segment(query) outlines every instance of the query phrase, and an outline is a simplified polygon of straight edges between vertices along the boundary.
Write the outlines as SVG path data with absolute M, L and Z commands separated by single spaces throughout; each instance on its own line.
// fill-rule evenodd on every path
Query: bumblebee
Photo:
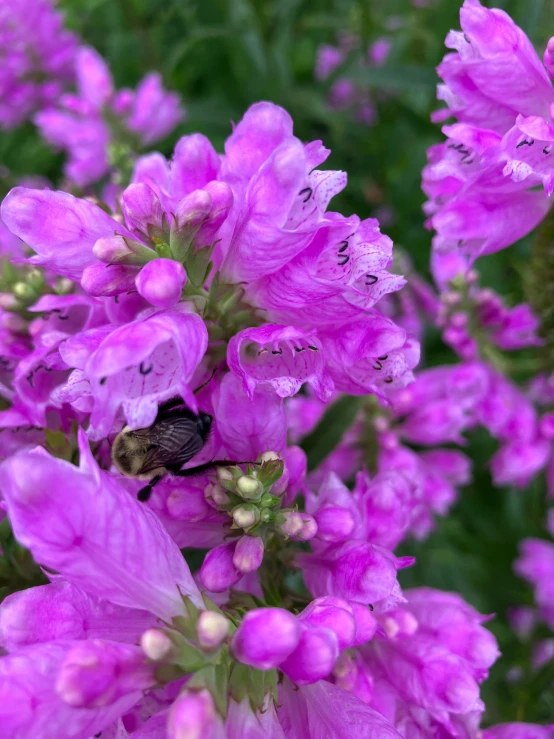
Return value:
M 112 460 L 115 466 L 123 475 L 143 480 L 149 480 L 148 484 L 138 492 L 138 499 L 143 502 L 149 499 L 153 488 L 168 473 L 178 476 L 186 477 L 199 474 L 215 467 L 237 464 L 236 462 L 217 460 L 183 470 L 182 466 L 200 452 L 206 442 L 212 426 L 213 418 L 210 414 L 203 412 L 196 414 L 179 397 L 169 400 L 160 406 L 154 423 L 148 428 L 132 430 L 127 425 L 115 438 L 112 448 Z

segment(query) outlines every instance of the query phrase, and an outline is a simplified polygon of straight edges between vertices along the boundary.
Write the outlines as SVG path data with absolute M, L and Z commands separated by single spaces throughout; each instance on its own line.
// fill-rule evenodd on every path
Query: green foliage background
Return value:
M 444 38 L 449 28 L 459 28 L 457 0 L 430 0 L 424 9 L 402 0 L 60 0 L 69 26 L 109 61 L 118 87 L 133 86 L 151 68 L 160 71 L 167 87 L 181 92 L 189 119 L 157 148 L 169 155 L 178 136 L 200 130 L 221 150 L 232 121 L 238 121 L 249 104 L 265 98 L 286 107 L 294 118 L 297 135 L 305 141 L 321 137 L 333 153 L 326 166 L 348 171 L 349 188 L 332 202 L 334 209 L 364 217 L 378 214 L 383 205 L 393 209 L 395 221 L 382 229 L 410 254 L 419 271 L 427 271 L 431 235 L 424 229 L 420 177 L 427 147 L 441 138 L 440 130 L 428 120 L 435 103 L 436 66 L 444 52 Z M 511 573 L 519 539 L 528 536 L 545 536 L 545 483 L 538 479 L 526 492 L 493 488 L 485 463 L 494 451 L 494 442 L 483 432 L 470 436 L 468 450 L 475 463 L 475 477 L 448 518 L 440 522 L 435 533 L 425 543 L 407 542 L 402 552 L 417 554 L 417 566 L 402 573 L 403 586 L 423 585 L 456 590 L 481 611 L 497 615 L 490 625 L 499 640 L 503 654 L 482 691 L 487 707 L 486 724 L 517 720 L 545 722 L 554 720 L 554 662 L 536 673 L 530 669 L 530 645 L 519 642 L 507 627 L 506 610 L 515 603 L 533 603 L 530 589 Z M 370 128 L 355 123 L 349 114 L 330 111 L 324 101 L 330 82 L 319 84 L 312 77 L 316 51 L 320 43 L 334 43 L 338 30 L 356 32 L 366 43 L 384 35 L 393 43 L 389 58 L 382 68 L 360 72 L 351 57 L 340 73 L 355 74 L 358 84 L 367 85 L 378 100 L 379 121 Z M 41 173 L 56 181 L 63 161 L 39 140 L 31 124 L 0 137 L 0 157 L 4 190 L 21 175 Z M 479 262 L 483 284 L 496 288 L 512 304 L 522 299 L 529 261 L 531 237 L 511 248 Z M 545 41 L 554 31 L 554 4 L 540 0 L 506 0 L 497 2 L 530 35 L 542 56 Z M 432 331 L 425 347 L 425 364 L 440 364 L 454 359 Z M 517 378 L 524 380 L 533 364 L 528 357 L 513 366 Z M 516 668 L 523 670 L 520 681 L 506 679 Z M 317 439 L 310 438 L 311 452 L 317 455 Z M 344 426 L 353 415 L 345 406 Z M 534 638 L 549 636 L 539 629 Z

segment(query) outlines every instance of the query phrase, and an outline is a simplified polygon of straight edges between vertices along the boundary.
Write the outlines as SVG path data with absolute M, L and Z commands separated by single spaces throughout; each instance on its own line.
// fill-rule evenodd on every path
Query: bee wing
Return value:
M 146 453 L 138 474 L 144 474 L 160 467 L 180 467 L 189 460 L 203 448 L 204 441 L 197 431 L 197 421 L 187 418 L 179 418 L 157 423 L 148 432 L 147 438 L 150 447 Z

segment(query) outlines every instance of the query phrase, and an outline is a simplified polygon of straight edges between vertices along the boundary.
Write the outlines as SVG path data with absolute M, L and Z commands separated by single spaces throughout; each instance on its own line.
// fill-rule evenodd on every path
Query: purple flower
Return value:
M 11 232 L 18 236 L 39 255 L 31 258 L 31 262 L 42 266 L 57 274 L 77 281 L 81 276 L 83 269 L 97 261 L 92 250 L 96 241 L 102 237 L 111 236 L 115 233 L 132 238 L 132 234 L 109 216 L 100 208 L 89 201 L 76 198 L 69 194 L 61 191 L 38 190 L 16 187 L 7 195 L 2 204 L 2 219 Z
M 154 623 L 154 617 L 149 612 L 115 605 L 109 601 L 91 596 L 69 581 L 54 577 L 52 583 L 14 593 L 6 598 L 0 606 L 0 645 L 9 652 L 29 645 L 64 639 L 106 639 L 131 643 L 136 642 L 144 630 Z
M 183 691 L 173 705 L 168 716 L 167 735 L 168 739 L 179 739 L 187 735 L 210 738 L 214 737 L 219 722 L 211 694 L 206 690 L 195 692 Z
M 363 658 L 373 680 L 368 703 L 393 721 L 398 730 L 425 736 L 441 731 L 455 735 L 458 721 L 474 721 L 483 710 L 483 705 L 479 698 L 479 683 L 488 675 L 488 669 L 499 655 L 495 639 L 481 624 L 485 619 L 464 602 L 460 596 L 424 588 L 406 592 L 407 602 L 379 617 L 386 635 L 376 639 L 362 649 Z
M 246 329 L 232 338 L 228 347 L 228 362 L 230 369 L 242 378 L 245 391 L 252 397 L 257 384 L 271 384 L 281 398 L 296 394 L 304 382 L 308 383 L 322 400 L 328 399 L 333 389 L 333 383 L 326 373 L 325 362 L 321 352 L 321 344 L 316 333 L 309 334 L 293 327 L 274 325 L 265 325 L 258 328 Z
M 301 625 L 294 616 L 285 610 L 277 608 L 256 609 L 245 616 L 240 627 L 234 635 L 232 645 L 233 653 L 243 663 L 265 670 L 276 667 L 290 655 L 299 643 L 301 632 Z
M 164 91 L 159 74 L 151 73 L 142 80 L 135 92 L 128 90 L 115 93 L 110 72 L 105 62 L 95 50 L 83 46 L 78 52 L 76 62 L 78 95 L 64 95 L 35 116 L 35 121 L 43 136 L 54 146 L 67 152 L 69 157 L 66 167 L 67 177 L 81 188 L 98 181 L 110 171 L 109 148 L 114 141 L 120 145 L 132 143 L 134 138 L 142 145 L 147 145 L 167 135 L 184 117 L 178 94 Z M 118 141 L 117 136 L 122 134 L 116 126 L 112 131 L 109 118 L 114 116 L 129 141 Z
M 550 627 L 554 628 L 554 544 L 546 540 L 532 539 L 525 539 L 520 545 L 520 557 L 513 566 L 517 574 L 524 578 L 535 587 L 535 597 L 541 617 Z
M 27 647 L 13 655 L 2 657 L 0 661 L 0 716 L 4 733 L 15 736 L 47 735 L 53 731 L 60 736 L 90 736 L 106 728 L 136 703 L 141 695 L 142 684 L 138 683 L 125 695 L 114 696 L 115 700 L 96 707 L 86 706 L 75 706 L 65 700 L 63 691 L 58 690 L 57 680 L 61 669 L 74 648 L 78 648 L 79 642 L 61 640 Z
M 119 327 L 106 326 L 77 335 L 63 344 L 59 351 L 67 366 L 76 368 L 65 386 L 57 393 L 60 400 L 81 404 L 82 408 L 91 412 L 91 424 L 89 435 L 98 439 L 107 436 L 121 417 L 120 410 L 131 428 L 142 428 L 150 426 L 156 418 L 159 402 L 179 395 L 195 410 L 196 402 L 189 384 L 206 350 L 207 336 L 205 325 L 197 315 L 177 307 L 166 311 L 149 313 L 135 321 Z
M 147 264 L 140 272 L 136 279 L 137 291 L 151 304 L 160 308 L 169 308 L 178 303 L 181 297 L 181 292 L 186 280 L 186 274 L 182 265 L 178 262 L 168 259 L 157 259 Z
M 270 103 L 258 103 L 250 108 L 227 141 L 222 165 L 221 178 L 232 187 L 234 203 L 224 235 L 224 241 L 228 244 L 222 270 L 225 277 L 234 281 L 257 279 L 278 270 L 308 246 L 321 220 L 329 200 L 344 188 L 347 179 L 343 172 L 325 172 L 315 168 L 327 158 L 329 152 L 316 141 L 304 146 L 292 133 L 292 120 L 284 110 Z
M 320 681 L 312 685 L 302 686 L 297 692 L 290 680 L 285 680 L 280 691 L 281 705 L 278 711 L 279 720 L 288 739 L 303 739 L 307 736 L 327 736 L 330 732 L 339 739 L 348 739 L 355 736 L 361 739 L 400 739 L 401 736 L 387 719 L 354 696 L 326 681 Z
M 0 75 L 0 125 L 4 128 L 11 128 L 21 123 L 34 112 L 55 101 L 74 79 L 73 67 L 77 44 L 75 36 L 63 28 L 63 17 L 49 0 L 23 0 L 3 6 L 0 21 L 0 43 L 3 59 Z
M 376 605 L 390 597 L 395 597 L 394 593 L 398 586 L 396 575 L 397 569 L 413 564 L 409 557 L 406 561 L 396 557 L 390 552 L 378 546 L 362 541 L 351 540 L 346 543 L 330 547 L 323 552 L 299 555 L 298 561 L 303 571 L 305 580 L 311 592 L 317 597 L 331 595 L 360 603 Z
M 434 113 L 434 120 L 441 122 L 453 114 L 460 122 L 443 128 L 450 141 L 429 151 L 429 165 L 424 172 L 424 189 L 431 199 L 425 209 L 430 215 L 429 223 L 437 232 L 433 249 L 444 253 L 458 251 L 473 260 L 481 254 L 493 252 L 511 245 L 537 225 L 549 209 L 549 202 L 532 188 L 542 183 L 547 196 L 554 186 L 551 151 L 553 138 L 550 111 L 554 93 L 548 74 L 527 37 L 502 10 L 485 8 L 476 0 L 466 0 L 460 12 L 462 32 L 449 32 L 445 44 L 455 52 L 446 55 L 437 69 L 444 82 L 438 89 L 438 97 L 446 102 L 448 107 Z M 503 72 L 510 68 L 510 76 Z
M 200 605 L 201 599 L 184 559 L 153 513 L 132 498 L 111 475 L 100 470 L 89 450 L 85 435 L 80 432 L 81 467 L 77 468 L 40 450 L 19 454 L 2 465 L 3 491 L 13 529 L 21 543 L 30 549 L 37 561 L 56 571 L 91 595 L 109 600 L 117 605 L 151 611 L 162 618 L 169 619 L 183 611 L 182 593 L 188 595 Z M 64 493 L 69 488 L 79 489 L 79 494 L 68 500 Z

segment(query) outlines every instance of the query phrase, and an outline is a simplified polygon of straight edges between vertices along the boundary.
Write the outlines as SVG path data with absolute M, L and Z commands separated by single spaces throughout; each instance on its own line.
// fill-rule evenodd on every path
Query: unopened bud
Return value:
M 302 514 L 303 522 L 302 527 L 300 531 L 295 537 L 297 539 L 303 541 L 307 541 L 313 538 L 317 534 L 318 528 L 316 520 L 311 516 L 306 514 Z
M 168 655 L 172 648 L 172 643 L 165 633 L 157 629 L 150 629 L 142 634 L 140 642 L 142 648 L 147 657 L 152 660 L 157 661 L 164 659 Z
M 75 283 L 67 278 L 60 278 L 56 283 L 55 292 L 60 295 L 63 295 L 71 293 L 75 286 Z
M 217 476 L 220 481 L 231 481 L 233 480 L 233 476 L 229 468 L 223 467 L 217 469 Z
M 171 707 L 168 715 L 167 728 L 167 739 L 203 739 L 207 737 L 215 736 L 218 729 L 219 719 L 210 693 L 205 689 L 198 692 L 185 691 L 180 694 Z
M 284 535 L 289 536 L 293 536 L 297 534 L 301 531 L 303 524 L 302 518 L 300 513 L 296 512 L 284 512 L 285 520 L 280 526 L 280 530 Z
M 230 621 L 222 614 L 211 611 L 202 611 L 199 617 L 197 625 L 198 644 L 205 649 L 213 649 L 219 647 L 229 633 L 229 629 Z
M 44 273 L 40 269 L 33 268 L 28 272 L 27 277 L 27 281 L 30 286 L 36 291 L 41 290 L 45 283 Z
M 206 486 L 204 493 L 207 499 L 212 501 L 217 506 L 225 505 L 229 503 L 229 497 L 227 493 L 223 487 L 218 483 L 211 483 Z
M 242 475 L 237 481 L 237 491 L 240 496 L 248 500 L 255 500 L 261 497 L 263 490 L 263 484 L 256 478 L 249 475 Z
M 17 299 L 25 302 L 34 301 L 37 299 L 37 294 L 33 288 L 29 285 L 23 282 L 17 282 L 13 287 L 13 294 Z
M 260 520 L 260 513 L 258 508 L 253 503 L 239 506 L 233 510 L 232 514 L 235 525 L 240 528 L 247 529 L 255 525 Z
M 262 463 L 265 462 L 280 460 L 282 458 L 275 452 L 271 451 L 267 451 L 261 455 L 260 459 Z
M 103 237 L 97 240 L 94 245 L 92 250 L 94 255 L 98 260 L 107 264 L 122 264 L 136 266 L 141 266 L 157 258 L 157 253 L 143 244 L 130 238 L 126 238 L 116 235 L 117 236 Z
M 264 545 L 263 541 L 260 537 L 245 535 L 239 540 L 236 545 L 233 557 L 233 564 L 241 573 L 247 573 L 255 571 L 260 567 L 263 560 L 264 550 Z

